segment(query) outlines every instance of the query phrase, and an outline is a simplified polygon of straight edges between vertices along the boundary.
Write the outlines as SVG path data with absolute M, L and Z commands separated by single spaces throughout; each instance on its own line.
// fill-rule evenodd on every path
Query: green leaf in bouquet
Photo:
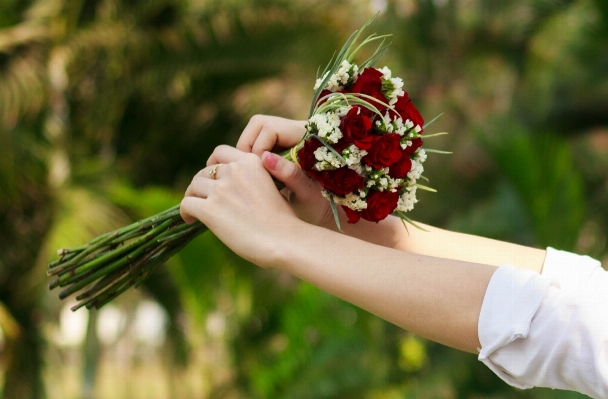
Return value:
M 427 186 L 417 183 L 416 182 L 415 186 L 420 189 L 431 192 L 437 192 L 437 190 Z
M 392 43 L 390 43 L 386 45 L 384 45 L 384 39 L 380 44 L 375 52 L 375 53 L 362 63 L 361 62 L 360 68 L 363 69 L 369 67 L 373 67 L 385 54 Z M 392 36 L 390 35 L 385 35 L 388 36 Z
M 337 71 L 344 60 L 351 60 L 362 47 L 363 46 L 376 40 L 383 39 L 391 35 L 377 36 L 379 35 L 373 34 L 364 40 L 354 51 L 351 51 L 358 40 L 361 34 L 373 21 L 377 15 L 377 14 L 369 19 L 361 28 L 352 33 L 334 59 L 333 57 L 324 69 L 320 79 L 322 79 L 321 83 L 314 93 L 309 114 L 309 118 L 315 114 L 315 110 L 318 100 L 320 94 L 324 89 L 331 76 Z M 385 53 L 388 46 L 382 46 L 383 41 L 376 51 L 368 61 L 371 59 L 375 62 Z
M 428 153 L 446 154 L 452 154 L 454 153 L 450 151 L 446 151 L 434 149 L 424 148 L 424 151 Z
M 338 210 L 332 195 L 329 195 L 328 200 L 329 198 L 330 205 L 334 218 L 337 227 L 339 231 L 343 233 L 340 223 Z
M 405 212 L 401 211 L 396 211 L 392 213 L 394 214 L 394 215 L 399 217 L 402 221 L 402 222 L 405 221 L 421 231 L 430 232 L 420 226 L 407 216 Z M 406 229 L 407 231 L 407 226 Z
M 440 113 L 440 114 L 436 116 L 430 121 L 426 123 L 423 127 L 423 129 L 425 129 L 433 123 L 443 115 L 443 113 Z M 427 136 L 425 135 L 425 137 L 429 137 Z
M 350 101 L 356 104 L 361 105 L 374 112 L 382 118 L 384 118 L 382 114 L 378 109 L 378 108 L 373 105 L 373 102 L 379 103 L 379 104 L 384 106 L 388 109 L 396 112 L 394 108 L 388 104 L 371 96 L 361 93 L 353 93 L 348 95 L 354 98 Z M 373 101 L 371 102 L 357 99 L 357 97 L 361 97 Z
M 428 138 L 440 136 L 447 135 L 450 133 L 446 132 L 437 132 L 439 133 L 427 134 L 429 135 L 425 134 L 424 136 L 418 136 L 425 139 Z

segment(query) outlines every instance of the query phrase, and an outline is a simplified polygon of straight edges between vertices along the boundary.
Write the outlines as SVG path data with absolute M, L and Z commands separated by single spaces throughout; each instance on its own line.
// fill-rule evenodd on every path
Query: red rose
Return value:
M 306 140 L 303 147 L 298 151 L 297 155 L 298 161 L 301 167 L 309 176 L 314 177 L 318 172 L 313 168 L 317 161 L 315 157 L 314 152 L 323 145 L 318 139 L 311 138 Z
M 395 133 L 380 136 L 374 143 L 369 150 L 367 155 L 362 158 L 362 161 L 371 166 L 377 169 L 390 166 L 396 162 L 401 158 L 402 152 L 400 145 L 400 136 Z
M 417 149 L 421 147 L 423 144 L 423 140 L 420 138 L 416 138 L 411 140 L 413 145 L 406 147 L 405 152 L 406 154 L 410 155 L 415 153 Z
M 338 195 L 345 195 L 359 189 L 363 188 L 365 179 L 353 170 L 345 167 L 343 167 L 338 169 L 329 171 L 324 171 L 319 175 L 319 180 L 324 189 L 328 190 Z
M 374 68 L 365 68 L 359 75 L 356 82 L 348 92 L 365 94 L 377 99 L 386 104 L 388 101 L 382 92 L 382 82 L 381 80 L 383 73 Z M 363 98 L 367 101 L 371 103 L 383 113 L 387 106 L 382 105 L 378 102 Z
M 390 166 L 388 175 L 395 178 L 405 178 L 406 174 L 411 170 L 412 165 L 412 161 L 407 153 L 403 152 L 400 160 L 394 164 Z
M 369 117 L 365 115 L 360 107 L 354 106 L 342 119 L 340 129 L 347 140 L 354 144 L 359 148 L 363 150 L 367 150 L 372 146 L 373 137 L 369 134 L 372 127 L 372 123 Z
M 374 222 L 377 222 L 384 219 L 393 212 L 397 205 L 399 197 L 399 193 L 386 191 L 382 192 L 376 191 L 371 191 L 367 198 L 367 208 L 361 212 L 361 217 L 366 220 Z
M 412 121 L 416 127 L 417 124 L 422 128 L 424 124 L 424 120 L 416 108 L 411 101 L 411 100 L 406 92 L 403 96 L 398 97 L 398 101 L 394 106 L 395 110 L 399 113 L 404 122 L 408 119 Z
M 348 223 L 356 223 L 360 220 L 361 216 L 361 212 L 359 211 L 353 210 L 346 206 L 342 206 L 342 208 L 347 216 L 348 220 Z

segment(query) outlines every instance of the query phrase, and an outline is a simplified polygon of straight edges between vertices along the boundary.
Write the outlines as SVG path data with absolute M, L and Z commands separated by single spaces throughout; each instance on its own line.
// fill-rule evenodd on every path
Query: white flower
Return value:
M 427 155 L 424 149 L 422 148 L 420 148 L 416 153 L 416 157 L 418 161 L 418 162 L 422 163 L 427 159 Z
M 391 78 L 392 73 L 390 69 L 386 66 L 378 70 L 383 73 L 383 76 L 385 80 L 390 80 Z
M 403 87 L 403 81 L 401 78 L 397 77 L 395 78 L 391 78 L 389 79 L 393 85 L 394 90 L 396 91 L 400 91 Z
M 308 121 L 309 125 L 310 126 L 314 125 L 317 131 L 316 134 L 321 138 L 330 143 L 337 143 L 343 136 L 339 128 L 341 119 L 341 117 L 345 115 L 351 107 L 342 107 L 335 112 L 330 112 L 313 115 Z M 313 130 L 315 128 L 310 127 L 308 128 Z
M 407 188 L 405 192 L 400 197 L 398 201 L 396 210 L 406 212 L 410 211 L 414 208 L 414 204 L 418 202 L 416 195 L 416 186 L 412 186 Z
M 363 168 L 361 164 L 361 160 L 366 154 L 367 156 L 367 151 L 360 149 L 354 145 L 350 145 L 350 146 L 343 150 L 342 155 L 346 161 L 346 165 L 351 169 L 356 171 L 358 174 L 362 175 L 364 172 Z
M 403 84 L 403 83 L 402 79 L 397 77 L 398 78 L 391 78 L 387 80 L 389 80 L 391 84 L 393 89 L 389 94 L 388 92 L 389 104 L 391 106 L 397 103 L 399 95 L 400 96 L 401 96 L 405 94 L 404 90 L 402 90 Z
M 358 193 L 350 193 L 342 197 L 333 195 L 334 202 L 338 205 L 343 205 L 353 210 L 359 211 L 367 208 L 367 203 L 364 198 L 366 194 L 363 190 L 359 190 Z M 326 197 L 331 193 L 324 194 L 326 193 L 322 194 Z
M 412 145 L 412 141 L 410 140 L 406 140 L 405 142 L 401 142 L 401 148 L 405 150 L 408 147 Z
M 328 72 L 326 72 L 322 77 L 317 79 L 315 84 L 314 87 L 315 92 L 318 89 L 325 78 L 327 76 Z
M 420 160 L 420 158 L 416 158 L 412 159 L 412 165 L 411 169 L 406 176 L 411 180 L 409 181 L 415 183 L 416 180 L 419 179 L 422 174 L 424 170 L 422 163 L 423 161 Z
M 358 66 L 350 63 L 345 60 L 340 64 L 340 68 L 331 76 L 329 78 L 324 89 L 334 92 L 342 90 L 348 83 L 356 80 L 358 76 Z M 325 73 L 322 78 L 317 79 L 314 88 L 315 92 L 318 89 L 329 72 Z
M 315 164 L 315 169 L 320 170 L 318 171 L 336 169 L 344 166 L 344 163 L 332 152 L 324 146 L 323 146 L 316 149 L 314 153 L 316 161 L 320 161 Z

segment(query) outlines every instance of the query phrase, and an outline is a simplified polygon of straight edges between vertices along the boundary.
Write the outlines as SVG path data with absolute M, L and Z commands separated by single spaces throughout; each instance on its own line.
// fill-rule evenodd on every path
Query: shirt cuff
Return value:
M 494 352 L 517 339 L 527 337 L 532 319 L 542 303 L 546 292 L 553 285 L 558 286 L 553 279 L 528 270 L 520 270 L 508 264 L 497 268 L 490 281 L 483 301 L 478 324 L 478 333 L 481 346 L 479 350 L 479 359 L 504 381 L 511 385 L 523 389 L 529 388 L 533 386 L 515 380 L 506 369 L 493 363 L 490 357 Z
M 583 256 L 564 251 L 557 250 L 548 246 L 546 253 L 546 257 L 541 274 L 558 282 L 561 289 L 567 291 L 576 291 L 588 288 L 587 285 L 593 274 L 601 268 L 601 262 L 587 256 Z

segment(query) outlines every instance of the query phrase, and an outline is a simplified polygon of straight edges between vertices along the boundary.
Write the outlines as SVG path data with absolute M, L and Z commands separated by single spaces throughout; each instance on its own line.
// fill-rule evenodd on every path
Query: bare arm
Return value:
M 278 255 L 275 267 L 285 271 L 405 329 L 437 342 L 462 350 L 475 353 L 480 346 L 477 329 L 481 305 L 490 279 L 496 268 L 492 266 L 420 255 L 379 246 L 308 224 L 299 222 L 295 224 L 281 246 L 282 250 Z
M 277 191 L 259 157 L 223 147 L 217 160 L 223 164 L 217 169 L 217 180 L 210 178 L 209 166 L 196 176 L 186 193 L 181 209 L 185 221 L 191 222 L 195 219 L 201 220 L 225 243 L 239 255 L 262 267 L 271 267 L 288 272 L 399 326 L 438 342 L 466 351 L 475 352 L 479 344 L 477 328 L 482 301 L 490 279 L 496 268 L 492 266 L 419 255 L 377 245 L 304 222 L 298 218 L 292 209 Z
M 398 218 L 392 216 L 378 224 L 362 220 L 356 224 L 348 224 L 345 215 L 341 212 L 341 227 L 347 234 L 365 241 L 392 248 L 417 254 L 497 266 L 508 263 L 520 268 L 541 272 L 545 256 L 545 251 L 509 243 L 440 229 L 429 226 L 421 225 L 430 232 L 421 231 L 410 226 L 407 232 Z M 336 226 L 327 201 L 320 194 L 321 188 L 293 164 L 263 151 L 269 151 L 277 146 L 288 147 L 295 145 L 303 137 L 305 121 L 295 121 L 271 116 L 257 115 L 250 120 L 236 147 L 245 152 L 252 152 L 263 157 L 265 168 L 274 176 L 285 183 L 292 193 L 288 197 L 297 215 L 307 222 L 337 231 Z M 221 148 L 209 159 L 209 164 L 220 162 L 216 159 L 224 154 Z
M 531 270 L 540 273 L 545 259 L 545 250 L 538 249 L 487 238 L 444 230 L 423 224 L 417 223 L 427 231 L 422 231 L 409 225 L 407 231 L 397 217 L 391 216 L 379 223 L 368 222 L 363 220 L 355 224 L 346 224 L 346 217 L 342 215 L 342 229 L 347 234 L 372 243 L 417 254 L 469 262 L 498 266 L 510 264 L 518 268 Z M 325 227 L 336 229 L 335 224 L 327 223 Z

